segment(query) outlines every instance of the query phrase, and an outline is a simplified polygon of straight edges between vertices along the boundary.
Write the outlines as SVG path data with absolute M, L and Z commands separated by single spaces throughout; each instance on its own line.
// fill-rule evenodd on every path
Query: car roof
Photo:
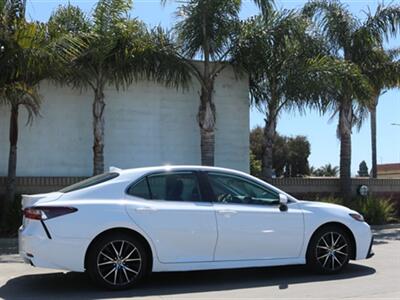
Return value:
M 163 165 L 165 166 L 160 166 L 144 167 L 128 169 L 118 169 L 111 166 L 110 171 L 118 172 L 121 176 L 142 175 L 156 172 L 175 171 L 220 171 L 228 173 L 234 173 L 243 175 L 247 175 L 247 174 L 236 170 L 218 167 L 214 167 L 195 165 Z

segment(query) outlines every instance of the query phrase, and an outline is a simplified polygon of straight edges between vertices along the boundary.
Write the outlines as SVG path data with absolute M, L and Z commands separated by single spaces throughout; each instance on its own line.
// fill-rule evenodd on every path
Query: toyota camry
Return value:
M 81 272 L 86 271 L 95 282 L 110 289 L 123 289 L 131 287 L 150 272 L 183 271 L 307 264 L 313 271 L 330 274 L 342 271 L 350 260 L 366 259 L 372 256 L 372 236 L 370 228 L 359 213 L 342 206 L 317 202 L 301 201 L 265 182 L 242 172 L 221 168 L 193 166 L 164 166 L 123 170 L 110 167 L 110 172 L 99 175 L 52 193 L 35 195 L 24 195 L 22 199 L 23 213 L 23 223 L 19 232 L 19 251 L 25 262 L 37 267 L 60 269 Z

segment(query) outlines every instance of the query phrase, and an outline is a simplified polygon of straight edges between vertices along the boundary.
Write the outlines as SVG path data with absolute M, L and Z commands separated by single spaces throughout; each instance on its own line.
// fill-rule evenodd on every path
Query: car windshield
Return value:
M 111 173 L 105 173 L 95 176 L 89 178 L 59 190 L 59 192 L 64 193 L 66 193 L 74 191 L 92 186 L 108 181 L 119 176 L 119 173 L 113 172 L 109 172 Z

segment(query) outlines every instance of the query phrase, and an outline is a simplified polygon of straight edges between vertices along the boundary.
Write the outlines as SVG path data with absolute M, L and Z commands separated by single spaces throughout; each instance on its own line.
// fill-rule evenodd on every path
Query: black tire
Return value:
M 350 238 L 347 232 L 338 226 L 325 226 L 317 231 L 310 240 L 306 256 L 307 264 L 312 270 L 320 274 L 334 274 L 340 272 L 348 265 L 351 254 L 353 250 L 353 246 Z
M 127 233 L 121 232 L 115 232 L 104 235 L 95 241 L 90 248 L 87 259 L 87 271 L 92 280 L 97 284 L 108 289 L 117 290 L 121 290 L 131 288 L 143 278 L 148 271 L 149 261 L 149 256 L 146 251 L 146 249 L 140 241 Z

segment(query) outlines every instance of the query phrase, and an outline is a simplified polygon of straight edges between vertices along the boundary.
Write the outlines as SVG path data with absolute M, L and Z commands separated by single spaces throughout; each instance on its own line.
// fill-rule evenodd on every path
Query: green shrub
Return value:
M 369 224 L 376 225 L 380 225 L 395 221 L 397 221 L 395 204 L 389 199 L 382 199 L 370 197 L 364 199 L 359 199 L 357 207 L 359 212 L 363 215 L 365 219 Z
M 396 217 L 396 211 L 395 204 L 390 199 L 376 198 L 372 197 L 364 198 L 355 198 L 350 202 L 345 204 L 342 198 L 332 196 L 327 197 L 323 197 L 316 200 L 318 201 L 346 206 L 362 214 L 367 222 L 372 225 L 380 225 L 385 224 L 399 220 Z
M 341 198 L 336 197 L 332 196 L 327 196 L 329 197 L 323 197 L 319 199 L 316 200 L 318 201 L 328 203 L 341 205 L 345 205 L 343 203 L 343 199 Z

